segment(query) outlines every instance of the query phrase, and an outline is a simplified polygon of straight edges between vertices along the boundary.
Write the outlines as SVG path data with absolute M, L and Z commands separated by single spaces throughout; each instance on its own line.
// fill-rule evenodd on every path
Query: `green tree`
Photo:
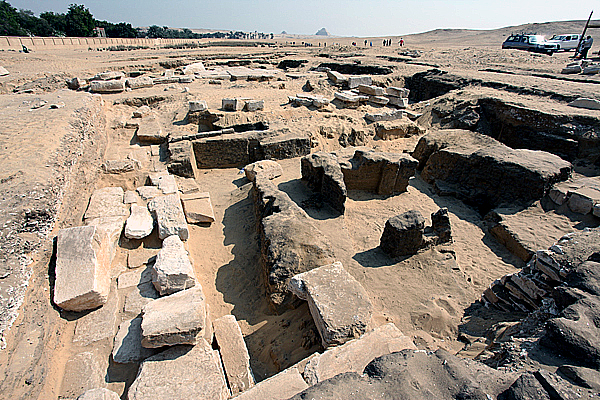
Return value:
M 44 12 L 40 14 L 40 18 L 46 20 L 53 29 L 53 34 L 57 36 L 66 36 L 66 14 L 60 14 L 52 12 Z
M 13 36 L 20 36 L 26 34 L 25 30 L 21 28 L 18 22 L 17 17 L 17 10 L 8 3 L 7 1 L 3 0 L 0 4 L 0 35 Z
M 93 32 L 95 25 L 95 21 L 92 14 L 89 11 L 84 5 L 71 4 L 66 15 L 66 32 L 67 36 L 82 37 L 88 37 L 93 36 Z
M 25 10 L 21 9 L 17 14 L 17 21 L 22 29 L 24 29 L 28 35 L 39 36 L 50 36 L 53 34 L 53 30 L 50 24 L 44 19 L 36 17 L 33 12 L 29 10 Z

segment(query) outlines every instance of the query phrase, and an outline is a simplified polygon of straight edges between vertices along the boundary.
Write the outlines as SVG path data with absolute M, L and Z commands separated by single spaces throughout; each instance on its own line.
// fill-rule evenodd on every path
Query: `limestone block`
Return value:
M 120 396 L 116 393 L 108 389 L 104 388 L 98 388 L 94 389 L 90 389 L 79 396 L 76 400 L 120 400 Z
M 155 257 L 160 249 L 139 247 L 140 248 L 129 250 L 128 255 L 127 265 L 129 269 L 134 269 L 147 264 L 155 262 Z
M 143 200 L 149 200 L 155 198 L 155 197 L 163 195 L 162 191 L 156 187 L 154 186 L 141 186 L 143 187 L 138 187 L 136 190 Z
M 119 80 L 97 81 L 92 81 L 90 84 L 90 92 L 95 93 L 117 93 L 125 91 L 125 82 L 124 78 Z
M 245 109 L 250 112 L 252 112 L 265 109 L 264 108 L 264 100 L 247 100 L 245 105 Z
M 600 186 L 585 186 L 569 192 L 568 207 L 574 212 L 582 214 L 587 214 L 591 212 L 593 208 L 596 203 L 600 202 Z
M 294 276 L 288 283 L 288 287 L 295 295 L 308 302 L 311 313 L 321 337 L 324 347 L 342 344 L 363 334 L 366 330 L 372 316 L 372 306 L 365 288 L 345 270 L 340 262 L 335 262 Z
M 184 399 L 207 400 L 226 400 L 229 395 L 218 352 L 212 350 L 208 343 L 203 339 L 195 346 L 176 346 L 144 360 L 141 365 L 137 376 L 128 391 L 128 400 L 161 400 Z
M 174 176 L 165 172 L 161 172 L 159 173 L 150 173 L 149 178 L 152 185 L 156 186 L 165 194 L 170 194 L 178 192 L 178 186 Z
M 168 195 L 158 196 L 152 199 L 148 204 L 149 210 L 155 214 L 158 227 L 159 238 L 164 239 L 169 236 L 178 234 L 181 240 L 187 240 L 189 236 L 189 233 L 185 217 L 178 194 L 170 194 Z
M 119 174 L 134 171 L 136 167 L 135 163 L 130 160 L 126 161 L 118 160 L 106 160 L 102 167 L 105 173 L 115 174 Z
M 178 77 L 178 82 L 181 83 L 191 83 L 194 81 L 195 77 L 194 75 L 184 75 Z
M 193 224 L 209 224 L 215 221 L 214 211 L 211 203 L 210 196 L 208 192 L 185 194 L 180 195 L 185 215 L 188 223 Z
M 255 179 L 257 174 L 264 174 L 269 179 L 273 179 L 278 177 L 283 174 L 283 170 L 281 165 L 275 161 L 271 160 L 261 160 L 245 166 L 244 169 L 245 175 L 247 179 L 253 182 Z
M 141 312 L 143 307 L 151 301 L 160 297 L 154 286 L 151 282 L 141 284 L 135 287 L 136 288 L 126 295 L 123 309 L 125 313 L 135 315 L 139 315 Z
M 400 110 L 394 110 L 394 111 L 379 113 L 369 113 L 365 114 L 365 118 L 370 121 L 375 122 L 386 121 L 390 121 L 404 118 L 404 112 Z
M 128 208 L 123 202 L 124 193 L 123 189 L 119 187 L 108 187 L 96 190 L 95 190 L 92 195 L 87 209 L 84 215 L 84 220 L 102 217 L 117 217 L 115 216 L 126 217 L 129 215 Z
M 408 98 L 409 96 L 410 90 L 406 88 L 392 87 L 387 87 L 385 90 L 388 95 L 401 98 Z
M 359 92 L 374 96 L 382 96 L 386 93 L 385 92 L 384 88 L 383 88 L 376 86 L 371 85 L 359 84 L 358 87 Z
M 142 76 L 138 77 L 132 78 L 127 78 L 125 84 L 126 82 L 126 86 L 132 89 L 136 89 L 140 88 L 151 87 L 154 85 L 154 80 L 152 77 L 146 76 Z
M 399 108 L 407 108 L 409 103 L 407 98 L 396 97 L 392 96 L 388 96 L 389 104 L 395 106 Z
M 131 204 L 131 214 L 126 222 L 125 229 L 125 236 L 130 239 L 141 239 L 150 235 L 154 227 L 154 220 L 147 207 L 145 206 L 140 206 L 136 204 Z
M 187 65 L 183 68 L 183 72 L 185 75 L 199 73 L 205 72 L 206 70 L 202 62 L 198 62 Z
M 140 285 L 152 281 L 152 267 L 140 267 L 120 274 L 117 280 L 118 284 L 117 288 L 120 290 Z
M 191 100 L 193 101 L 189 101 L 189 112 L 198 112 L 207 110 L 208 108 L 206 101 L 202 100 Z
M 392 257 L 411 255 L 415 254 L 423 246 L 423 237 L 425 220 L 421 214 L 415 210 L 411 210 L 393 217 L 387 220 L 385 226 L 380 242 L 380 246 L 382 250 Z
M 369 102 L 379 105 L 384 105 L 388 104 L 389 100 L 387 97 L 381 96 L 369 96 Z
M 124 196 L 123 200 L 124 204 L 134 204 L 138 202 L 139 201 L 139 197 L 137 193 L 134 191 L 126 191 L 124 194 Z
M 244 107 L 246 103 L 245 99 L 239 98 L 225 98 L 223 99 L 222 100 L 222 109 L 228 111 L 241 111 Z
M 234 315 L 227 315 L 213 321 L 214 334 L 216 339 L 230 390 L 233 396 L 251 388 L 254 384 L 254 380 L 250 366 L 250 359 L 246 345 L 240 328 Z
M 119 299 L 114 289 L 109 295 L 107 302 L 102 307 L 92 311 L 78 319 L 75 327 L 75 331 L 73 337 L 73 342 L 81 346 L 88 346 L 96 342 L 107 340 L 112 340 L 114 336 L 117 325 L 117 317 L 119 309 Z
M 552 201 L 558 205 L 561 205 L 565 203 L 567 199 L 568 190 L 564 189 L 559 186 L 554 186 L 548 193 L 548 195 Z
M 148 116 L 140 120 L 138 128 L 136 132 L 136 136 L 140 143 L 145 143 L 154 144 L 161 143 L 165 141 L 167 137 L 160 124 L 154 115 L 148 115 Z
M 142 330 L 141 328 L 142 320 L 141 316 L 136 318 L 122 322 L 119 327 L 117 335 L 115 336 L 112 353 L 113 359 L 116 363 L 127 363 L 138 362 L 153 355 L 154 351 L 142 346 Z
M 177 235 L 173 235 L 164 239 L 162 248 L 157 255 L 153 268 L 152 280 L 155 287 L 161 295 L 167 295 L 193 287 L 196 283 L 196 281 L 193 267 L 189 258 L 188 253 L 185 249 L 183 244 Z
M 341 373 L 350 372 L 362 373 L 365 367 L 374 359 L 383 355 L 407 349 L 412 349 L 416 350 L 416 347 L 410 338 L 404 335 L 393 323 L 390 323 L 379 327 L 365 334 L 359 339 L 352 340 L 340 346 L 330 348 L 321 354 L 314 357 L 307 363 L 304 372 L 304 377 L 309 385 L 314 385 Z
M 327 71 L 327 77 L 331 80 L 332 80 L 334 84 L 344 84 L 344 83 L 348 82 L 348 78 L 344 75 L 336 71 L 329 70 L 331 71 Z
M 110 288 L 110 261 L 108 235 L 101 232 L 96 226 L 84 226 L 63 229 L 59 231 L 57 242 L 56 273 L 56 279 L 54 291 L 54 301 L 56 305 L 66 310 L 75 311 L 81 311 L 96 308 L 106 303 Z
M 351 89 L 358 87 L 360 85 L 371 85 L 372 83 L 372 79 L 370 76 L 362 75 L 364 76 L 356 75 L 352 75 L 348 77 L 348 87 Z
M 415 123 L 407 118 L 403 118 L 395 121 L 383 121 L 375 123 L 376 136 L 381 139 L 386 140 L 394 140 L 400 138 L 408 137 L 420 134 L 424 132 L 424 129 L 420 127 Z
M 60 388 L 60 398 L 74 398 L 83 392 L 101 387 L 105 384 L 105 377 L 108 364 L 108 359 L 103 355 L 101 355 L 97 349 L 91 349 L 88 351 L 80 352 L 70 358 L 66 363 L 62 381 Z
M 156 348 L 181 344 L 187 344 L 194 345 L 202 335 L 206 322 L 205 298 L 201 286 L 198 284 L 192 288 L 151 301 L 143 307 L 142 333 L 142 346 L 149 348 Z
M 334 95 L 335 98 L 345 103 L 349 103 L 358 106 L 360 98 L 357 96 L 353 94 L 344 92 L 335 92 Z
M 233 398 L 236 400 L 262 400 L 266 399 L 275 400 L 285 400 L 301 392 L 309 387 L 300 374 L 297 368 L 293 367 L 285 370 L 271 377 L 260 382 L 250 389 Z
M 94 81 L 98 80 L 101 81 L 105 81 L 119 79 L 123 79 L 125 78 L 125 74 L 123 72 L 119 71 L 105 71 L 94 76 L 91 80 Z

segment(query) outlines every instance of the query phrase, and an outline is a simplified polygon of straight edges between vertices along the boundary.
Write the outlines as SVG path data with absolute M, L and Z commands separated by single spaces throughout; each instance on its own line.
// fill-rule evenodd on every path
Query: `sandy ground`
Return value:
M 19 316 L 6 337 L 7 349 L 0 351 L 0 392 L 8 398 L 53 398 L 76 395 L 77 381 L 73 384 L 64 377 L 67 359 L 87 350 L 102 351 L 109 341 L 82 348 L 71 343 L 79 316 L 62 313 L 50 303 L 49 267 L 52 256 L 52 240 L 59 228 L 79 225 L 92 189 L 117 185 L 130 190 L 143 184 L 148 170 L 160 160 L 147 157 L 140 171 L 117 176 L 99 174 L 102 159 L 144 158 L 148 148 L 132 141 L 132 131 L 121 127 L 135 107 L 114 104 L 115 99 L 161 95 L 170 97 L 154 107 L 173 132 L 193 131 L 196 127 L 177 124 L 185 113 L 186 101 L 192 98 L 206 99 L 211 110 L 219 108 L 221 98 L 240 96 L 265 99 L 265 112 L 273 124 L 310 132 L 319 144 L 315 149 L 334 150 L 340 147 L 338 136 L 344 124 L 369 129 L 362 116 L 379 109 L 367 105 L 357 110 L 336 109 L 331 113 L 321 113 L 287 105 L 287 96 L 301 92 L 306 79 L 324 80 L 325 74 L 308 72 L 306 67 L 294 75 L 278 72 L 279 82 L 226 82 L 213 86 L 204 81 L 143 89 L 118 95 L 103 95 L 104 103 L 98 106 L 106 119 L 85 136 L 83 128 L 68 123 L 91 95 L 60 90 L 66 77 L 87 77 L 105 70 L 162 72 L 164 62 L 204 60 L 207 68 L 221 60 L 246 58 L 277 63 L 280 58 L 309 59 L 311 67 L 329 59 L 315 56 L 324 52 L 341 62 L 351 55 L 353 60 L 394 66 L 392 77 L 375 77 L 387 84 L 402 85 L 404 77 L 436 66 L 486 80 L 600 98 L 599 77 L 588 77 L 586 82 L 560 81 L 558 73 L 567 62 L 569 54 L 543 56 L 482 45 L 475 38 L 452 44 L 433 45 L 431 38 L 404 48 L 384 47 L 355 48 L 347 45 L 356 38 L 328 39 L 328 47 L 234 48 L 223 47 L 191 50 L 141 50 L 126 52 L 72 51 L 38 52 L 30 54 L 0 52 L 0 63 L 12 73 L 0 79 L 0 144 L 2 196 L 0 222 L 9 233 L 11 213 L 21 215 L 26 208 L 49 208 L 26 199 L 38 184 L 47 189 L 57 185 L 67 196 L 68 203 L 56 193 L 49 198 L 60 203 L 53 214 L 56 219 L 36 240 L 35 252 L 26 252 L 32 265 L 2 280 L 0 290 L 21 285 L 32 274 Z M 473 312 L 482 292 L 493 280 L 522 268 L 523 263 L 490 236 L 479 213 L 454 198 L 437 196 L 417 175 L 403 194 L 387 197 L 350 191 L 344 217 L 327 207 L 306 210 L 317 226 L 330 240 L 340 262 L 366 289 L 375 307 L 374 326 L 392 321 L 423 350 L 442 347 L 457 353 L 464 347 L 458 333 L 479 337 L 494 320 L 494 315 Z M 245 336 L 256 377 L 261 380 L 321 349 L 306 305 L 278 316 L 269 312 L 259 266 L 258 238 L 249 184 L 237 168 L 200 170 L 196 179 L 202 190 L 210 192 L 216 218 L 211 227 L 190 226 L 189 249 L 213 319 L 228 314 L 236 315 Z M 450 247 L 431 249 L 404 259 L 392 261 L 377 248 L 386 219 L 414 208 L 427 218 L 441 207 L 449 208 L 454 241 Z M 312 194 L 300 181 L 300 159 L 281 160 L 284 174 L 275 181 L 299 205 Z M 574 230 L 578 222 L 548 211 L 535 233 L 540 243 L 553 242 L 543 225 L 553 226 L 552 233 Z M 106 386 L 122 393 L 136 372 L 122 369 L 110 363 Z M 114 276 L 125 270 L 127 254 L 141 247 L 157 246 L 150 240 L 141 243 L 122 243 L 113 265 Z M 411 151 L 418 137 L 391 141 L 371 141 L 368 145 L 382 150 Z M 520 98 L 515 94 L 515 101 L 528 101 L 553 111 L 566 105 L 546 98 Z M 379 56 L 402 56 L 406 50 L 420 50 L 422 56 L 405 62 L 390 62 Z M 65 108 L 28 110 L 36 99 L 66 103 Z M 336 128 L 337 136 L 329 140 L 318 133 L 323 126 Z M 332 98 L 333 88 L 325 84 L 316 91 Z M 10 94 L 16 87 L 32 93 Z M 512 73 L 485 72 L 495 68 Z M 591 115 L 596 112 L 581 111 L 582 115 Z

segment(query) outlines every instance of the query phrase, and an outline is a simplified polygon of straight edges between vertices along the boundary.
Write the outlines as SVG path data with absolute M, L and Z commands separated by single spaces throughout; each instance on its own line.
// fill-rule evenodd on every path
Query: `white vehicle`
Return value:
M 557 44 L 559 47 L 559 51 L 572 51 L 576 50 L 580 40 L 581 36 L 580 34 L 562 34 L 560 35 L 554 35 L 548 42 Z

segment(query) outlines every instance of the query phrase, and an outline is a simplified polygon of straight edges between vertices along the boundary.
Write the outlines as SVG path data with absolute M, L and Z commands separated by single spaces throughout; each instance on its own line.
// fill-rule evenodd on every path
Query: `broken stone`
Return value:
M 394 97 L 403 98 L 408 98 L 409 96 L 410 90 L 406 88 L 392 87 L 387 87 L 385 90 L 387 94 Z
M 451 228 L 450 221 L 448 213 L 448 209 L 444 207 L 445 208 L 441 208 L 436 212 L 431 214 L 432 228 L 437 237 L 436 244 L 443 243 L 447 243 L 452 241 Z
M 126 295 L 125 300 L 124 308 L 123 309 L 125 313 L 137 316 L 141 313 L 143 307 L 151 301 L 160 297 L 159 293 L 156 290 L 152 282 L 141 284 L 134 288 L 131 292 Z
M 360 100 L 359 96 L 353 95 L 355 94 L 340 92 L 335 92 L 334 95 L 335 98 L 342 101 L 342 102 L 351 104 L 355 106 L 358 106 Z
M 374 96 L 382 96 L 385 94 L 385 90 L 383 88 L 376 86 L 369 85 L 359 84 L 358 87 L 359 92 Z
M 156 260 L 153 266 L 153 276 L 152 281 L 158 292 L 162 295 L 167 295 L 193 287 L 196 283 L 196 281 L 193 267 L 183 243 L 177 235 L 172 235 L 164 239 L 162 248 L 156 256 Z
M 85 80 L 77 77 L 75 77 L 70 80 L 67 81 L 67 85 L 69 89 L 73 90 L 77 90 L 81 88 L 86 84 Z
M 121 273 L 118 278 L 118 288 L 119 290 L 140 285 L 152 281 L 152 268 L 140 267 L 133 270 L 126 272 Z
M 423 237 L 425 220 L 421 214 L 415 210 L 411 210 L 393 217 L 387 220 L 385 226 L 380 242 L 380 246 L 382 250 L 392 257 L 406 256 L 416 254 L 423 244 Z
M 152 185 L 156 186 L 165 194 L 172 194 L 178 192 L 178 188 L 177 183 L 173 175 L 166 173 L 150 173 L 149 176 Z
M 372 83 L 372 78 L 369 76 L 352 75 L 348 77 L 348 87 L 351 89 L 359 87 L 359 85 L 371 85 Z
M 223 364 L 229 387 L 233 396 L 250 389 L 254 384 L 254 380 L 250 366 L 250 359 L 246 345 L 240 328 L 234 315 L 227 315 L 213 321 L 213 326 L 215 338 L 217 343 Z
M 197 165 L 194 153 L 192 149 L 192 145 L 190 141 L 181 141 L 176 143 L 170 142 L 168 147 L 169 159 L 167 166 L 167 170 L 172 174 L 182 177 L 191 178 L 195 178 L 195 169 Z
M 140 88 L 151 87 L 154 85 L 154 80 L 152 77 L 146 76 L 141 76 L 139 77 L 131 78 L 127 78 L 125 82 L 126 86 L 132 89 L 136 89 Z
M 364 288 L 345 270 L 340 262 L 336 262 L 330 265 L 320 267 L 294 276 L 288 283 L 289 288 L 295 295 L 308 302 L 310 311 L 320 334 L 324 348 L 333 345 L 340 345 L 363 334 L 366 330 L 371 318 L 372 310 L 372 305 Z
M 244 166 L 245 177 L 249 180 L 253 182 L 257 174 L 263 174 L 269 179 L 275 179 L 283 174 L 283 170 L 281 165 L 275 161 L 271 160 L 261 160 L 254 163 Z
M 127 217 L 129 213 L 128 208 L 123 201 L 124 192 L 122 188 L 118 187 L 106 187 L 93 192 L 87 209 L 84 215 L 84 220 L 88 220 L 101 217 Z
M 387 97 L 379 96 L 369 96 L 369 102 L 379 105 L 384 105 L 388 104 L 389 100 Z
M 9 75 L 9 71 L 5 68 L 2 66 L 0 66 L 0 76 L 5 76 Z
M 597 99 L 585 98 L 579 98 L 569 103 L 568 105 L 573 107 L 589 109 L 596 110 L 600 110 L 600 101 L 596 100 Z
M 106 384 L 105 377 L 108 365 L 108 358 L 103 355 L 100 355 L 98 350 L 91 349 L 90 351 L 81 352 L 71 357 L 66 363 L 62 383 L 60 387 L 61 398 L 73 398 L 83 392 L 101 387 Z
M 136 136 L 140 143 L 145 143 L 154 144 L 161 143 L 165 141 L 167 137 L 166 133 L 164 133 L 162 128 L 160 124 L 154 115 L 149 115 L 138 122 L 139 126 L 136 132 Z
M 133 269 L 147 264 L 153 262 L 155 257 L 160 249 L 139 247 L 139 248 L 128 251 L 128 258 L 127 262 L 128 268 Z
M 193 101 L 189 101 L 189 112 L 198 112 L 208 110 L 208 107 L 206 101 L 202 100 L 191 100 Z
M 142 105 L 144 106 L 140 106 L 137 110 L 133 111 L 133 113 L 132 117 L 135 118 L 142 118 L 147 115 L 151 114 L 152 111 L 150 107 L 146 105 Z
M 183 195 L 182 193 L 181 199 L 187 222 L 193 224 L 209 224 L 215 221 L 214 211 L 211 202 L 209 192 L 198 193 L 200 192 Z
M 95 389 L 91 389 L 80 395 L 76 400 L 120 400 L 120 396 L 116 393 L 108 389 L 104 388 L 97 388 Z
M 193 82 L 195 78 L 194 75 L 185 75 L 183 76 L 179 76 L 178 78 L 178 82 L 181 83 L 191 83 Z M 185 88 L 184 89 L 185 91 Z
M 119 304 L 119 299 L 114 290 L 109 293 L 107 302 L 102 307 L 92 311 L 81 317 L 77 321 L 72 341 L 81 346 L 88 346 L 96 342 L 103 341 L 112 340 L 116 329 Z
M 132 171 L 135 169 L 135 164 L 131 161 L 107 160 L 102 166 L 105 173 L 116 174 L 124 173 Z
M 114 93 L 123 92 L 125 89 L 125 80 L 121 79 L 121 80 L 96 81 L 90 82 L 90 92 L 95 93 Z
M 592 212 L 593 208 L 595 204 L 600 202 L 600 185 L 596 186 L 587 186 L 581 187 L 568 193 L 568 202 L 567 202 L 569 209 L 574 212 L 585 215 Z
M 409 119 L 404 118 L 394 121 L 387 121 L 377 122 L 375 125 L 376 136 L 384 140 L 394 140 L 400 138 L 408 137 L 424 133 L 424 129 Z
M 184 344 L 194 345 L 202 335 L 205 327 L 206 317 L 205 298 L 201 286 L 198 284 L 191 288 L 151 301 L 143 307 L 142 334 L 142 346 L 149 348 L 156 348 Z
M 134 204 L 138 202 L 139 201 L 139 197 L 137 193 L 134 191 L 125 191 L 123 200 L 124 204 Z
M 142 331 L 141 327 L 142 321 L 142 317 L 136 317 L 136 318 L 122 322 L 119 327 L 118 333 L 115 337 L 112 353 L 113 359 L 116 363 L 129 363 L 138 362 L 153 355 L 155 352 L 142 346 Z
M 211 400 L 226 400 L 229 395 L 219 356 L 203 338 L 196 346 L 176 346 L 144 360 L 140 366 L 138 374 L 128 391 L 128 400 L 161 400 L 184 399 Z
M 185 75 L 206 72 L 206 68 L 204 66 L 202 62 L 198 62 L 187 65 L 183 68 L 183 72 Z
M 158 227 L 159 238 L 164 239 L 169 236 L 174 235 L 178 235 L 181 240 L 187 240 L 189 236 L 189 232 L 179 196 L 178 194 L 170 194 L 168 195 L 158 196 L 152 199 L 148 204 L 149 210 L 155 214 Z
M 330 70 L 328 70 L 327 73 L 328 78 L 333 81 L 334 84 L 339 85 L 344 84 L 348 82 L 348 78 L 344 75 L 336 71 Z
M 340 346 L 330 347 L 324 352 L 313 357 L 307 364 L 304 371 L 304 378 L 309 385 L 314 385 L 341 373 L 352 372 L 362 373 L 365 367 L 374 359 L 383 355 L 410 349 L 417 350 L 410 337 L 404 335 L 392 322 L 379 327 L 365 334 L 361 337 L 350 341 Z
M 143 200 L 150 200 L 158 196 L 160 196 L 164 194 L 161 190 L 154 186 L 141 186 L 143 187 L 138 187 L 136 190 Z
M 147 207 L 145 206 L 140 206 L 136 204 L 131 204 L 131 214 L 126 222 L 124 235 L 130 239 L 141 239 L 150 235 L 154 228 L 154 220 Z
M 54 292 L 54 301 L 56 305 L 66 310 L 75 311 L 82 311 L 96 308 L 106 303 L 110 289 L 110 261 L 108 235 L 102 232 L 95 226 L 83 226 L 63 229 L 59 231 L 57 240 L 56 277 Z
M 287 399 L 299 393 L 309 387 L 296 367 L 291 367 L 271 377 L 260 382 L 250 389 L 235 397 L 236 400 L 262 400 L 266 399 L 281 400 Z
M 246 103 L 246 99 L 240 98 L 225 98 L 223 99 L 222 100 L 222 109 L 228 111 L 241 111 L 244 107 Z
M 343 214 L 345 211 L 345 203 L 347 195 L 347 190 L 342 171 L 337 158 L 334 154 L 318 152 L 306 156 L 301 159 L 301 164 L 302 180 L 306 182 L 308 187 L 322 195 L 325 201 L 331 205 L 334 209 Z
M 369 113 L 365 114 L 365 118 L 370 121 L 375 122 L 386 121 L 390 121 L 400 119 L 402 119 L 405 113 L 401 110 L 394 110 L 394 111 L 379 113 Z
M 264 100 L 246 100 L 245 103 L 245 109 L 250 112 L 252 112 L 265 109 L 264 108 Z
M 408 103 L 408 98 L 402 98 L 398 97 L 388 96 L 389 105 L 390 104 L 403 109 L 408 107 L 409 101 Z
M 123 79 L 125 78 L 125 74 L 123 72 L 117 71 L 108 71 L 97 74 L 91 80 L 93 81 L 98 80 L 102 81 L 106 81 L 118 79 L 118 80 Z

